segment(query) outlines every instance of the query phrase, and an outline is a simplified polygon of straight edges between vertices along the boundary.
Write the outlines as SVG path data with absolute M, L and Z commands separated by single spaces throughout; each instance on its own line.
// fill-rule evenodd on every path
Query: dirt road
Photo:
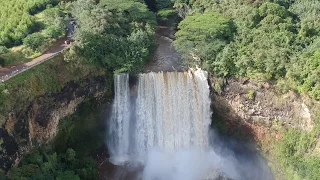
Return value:
M 69 45 L 64 44 L 64 39 L 62 40 L 57 41 L 57 43 L 42 55 L 34 59 L 29 62 L 15 66 L 8 68 L 0 68 L 0 82 L 2 82 L 6 81 L 15 76 L 25 71 L 42 63 L 48 60 L 57 55 L 64 50 L 64 49 L 69 47 Z

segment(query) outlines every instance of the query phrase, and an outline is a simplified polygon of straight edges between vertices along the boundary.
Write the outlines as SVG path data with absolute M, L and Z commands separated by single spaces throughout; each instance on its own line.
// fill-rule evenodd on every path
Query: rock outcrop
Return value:
M 309 131 L 313 130 L 316 110 L 320 107 L 320 103 L 306 96 L 302 96 L 290 90 L 287 94 L 278 93 L 275 87 L 267 83 L 258 82 L 248 79 L 229 78 L 224 80 L 222 89 L 217 83 L 213 77 L 210 77 L 210 81 L 213 91 L 212 96 L 213 102 L 212 106 L 214 113 L 227 122 L 227 125 L 232 129 L 239 131 L 244 135 L 252 138 L 263 144 L 264 144 L 282 137 L 278 130 L 282 128 L 297 128 Z
M 95 77 L 88 77 L 76 82 L 72 81 L 66 84 L 62 90 L 58 93 L 53 94 L 49 93 L 37 98 L 23 111 L 19 112 L 13 111 L 6 116 L 7 118 L 4 128 L 0 128 L 0 150 L 6 153 L 1 153 L 0 160 L 0 168 L 7 170 L 18 160 L 21 155 L 27 151 L 35 144 L 39 144 L 47 142 L 54 138 L 57 132 L 59 121 L 69 115 L 73 114 L 76 109 L 86 98 L 90 97 L 98 99 L 102 99 L 105 98 L 106 93 L 110 87 L 108 87 L 105 77 L 101 76 Z

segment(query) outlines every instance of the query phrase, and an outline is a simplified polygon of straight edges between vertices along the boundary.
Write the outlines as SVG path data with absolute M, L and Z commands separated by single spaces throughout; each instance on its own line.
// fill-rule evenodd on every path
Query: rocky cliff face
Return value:
M 311 131 L 314 125 L 315 116 L 316 110 L 320 107 L 320 103 L 304 96 L 301 96 L 292 91 L 285 94 L 277 93 L 277 91 L 274 87 L 267 83 L 261 83 L 253 81 L 249 79 L 241 79 L 231 78 L 224 80 L 222 91 L 215 79 L 216 78 L 210 77 L 211 86 L 214 91 L 212 95 L 213 103 L 213 108 L 214 114 L 225 120 L 228 127 L 234 130 L 241 131 L 242 134 L 255 140 L 263 145 L 282 137 L 279 131 L 282 127 L 287 128 L 291 127 L 303 129 L 307 131 Z
M 105 96 L 109 88 L 105 78 L 101 76 L 89 77 L 83 79 L 76 83 L 77 82 L 72 81 L 66 84 L 62 90 L 58 93 L 52 94 L 47 94 L 41 97 L 36 98 L 24 111 L 18 112 L 13 111 L 9 114 L 7 116 L 6 122 L 4 127 L 0 129 L 0 151 L 2 151 L 0 158 L 0 167 L 4 170 L 8 170 L 22 154 L 35 144 L 40 144 L 49 141 L 56 135 L 59 121 L 74 112 L 80 103 L 84 101 L 88 97 L 92 97 L 98 99 L 103 99 Z

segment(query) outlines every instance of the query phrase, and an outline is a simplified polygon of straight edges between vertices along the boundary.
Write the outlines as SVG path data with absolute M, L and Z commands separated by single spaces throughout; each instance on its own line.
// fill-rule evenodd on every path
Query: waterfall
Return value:
M 128 155 L 129 145 L 129 129 L 130 115 L 130 111 L 129 78 L 129 74 L 119 74 L 114 77 L 115 96 L 113 104 L 112 113 L 109 131 L 110 135 L 109 137 L 111 138 L 108 142 L 108 146 L 113 148 L 109 148 L 110 153 L 116 158 L 124 158 Z
M 110 162 L 116 165 L 133 166 L 139 165 L 135 170 L 129 171 L 129 173 L 139 171 L 136 177 L 130 176 L 126 179 L 115 177 L 111 179 L 132 180 L 206 180 L 229 179 L 246 180 L 250 179 L 273 180 L 272 174 L 263 159 L 259 156 L 255 155 L 255 151 L 243 151 L 242 146 L 236 144 L 232 141 L 228 143 L 224 141 L 220 141 L 218 136 L 209 128 L 211 120 L 209 89 L 207 81 L 207 72 L 200 70 L 191 70 L 184 72 L 154 72 L 138 75 L 136 83 L 129 82 L 129 74 L 119 74 L 114 76 L 115 90 L 115 98 L 113 103 L 112 114 L 109 120 L 109 128 L 107 141 L 110 154 Z M 229 149 L 228 145 L 235 148 L 234 150 Z M 120 170 L 120 174 L 124 171 Z
M 143 158 L 152 148 L 159 148 L 172 153 L 185 148 L 194 147 L 204 149 L 209 146 L 208 139 L 208 132 L 211 119 L 209 88 L 207 81 L 207 72 L 199 70 L 190 70 L 187 72 L 165 72 L 141 74 L 138 75 L 138 82 L 136 86 L 135 91 L 130 93 L 128 74 L 121 74 L 115 75 L 115 97 L 114 101 L 108 140 L 109 148 L 113 161 L 119 161 L 128 160 L 129 157 L 138 157 Z

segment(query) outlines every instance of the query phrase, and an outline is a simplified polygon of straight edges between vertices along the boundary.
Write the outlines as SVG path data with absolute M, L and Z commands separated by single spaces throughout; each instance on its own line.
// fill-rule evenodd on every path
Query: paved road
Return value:
M 42 55 L 36 58 L 29 62 L 15 66 L 8 68 L 0 68 L 0 82 L 2 82 L 6 81 L 15 76 L 27 70 L 48 60 L 57 55 L 64 50 L 64 49 L 69 47 L 69 45 L 64 44 L 64 39 L 57 41 L 57 43 Z

